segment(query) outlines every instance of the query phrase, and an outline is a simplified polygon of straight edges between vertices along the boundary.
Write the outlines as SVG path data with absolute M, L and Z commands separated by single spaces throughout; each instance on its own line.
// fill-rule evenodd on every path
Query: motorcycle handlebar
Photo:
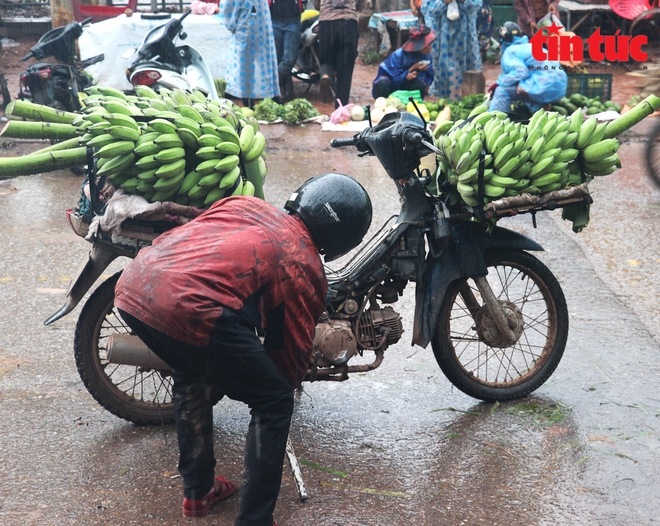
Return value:
M 93 17 L 89 17 L 80 22 L 80 25 L 83 26 L 92 21 L 93 19 Z
M 33 51 L 32 53 L 32 51 L 26 55 L 22 58 L 22 61 L 25 61 L 35 56 Z
M 356 139 L 357 138 L 354 137 L 350 138 L 340 138 L 332 139 L 330 143 L 331 147 L 335 148 L 339 148 L 343 147 L 352 146 L 356 145 Z

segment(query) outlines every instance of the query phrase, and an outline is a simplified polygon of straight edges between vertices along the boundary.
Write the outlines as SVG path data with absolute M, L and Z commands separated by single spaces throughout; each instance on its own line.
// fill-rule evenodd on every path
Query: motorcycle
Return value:
M 127 69 L 127 77 L 132 86 L 141 85 L 149 86 L 157 91 L 161 87 L 190 91 L 197 89 L 204 93 L 207 98 L 218 101 L 218 95 L 212 74 L 202 55 L 193 46 L 175 44 L 175 39 L 185 40 L 188 36 L 183 30 L 183 21 L 192 12 L 188 10 L 181 17 L 173 18 L 166 23 L 151 30 L 145 36 L 139 49 L 130 53 L 128 58 L 133 57 L 131 64 Z
M 307 84 L 306 94 L 308 93 L 313 85 L 317 83 L 321 80 L 321 65 L 318 58 L 319 48 L 318 40 L 319 22 L 319 15 L 318 11 L 312 10 L 305 10 L 301 15 L 301 36 L 298 55 L 296 62 L 292 68 L 291 74 L 294 78 Z M 331 88 L 334 95 L 335 92 L 335 81 L 334 76 L 331 80 Z
M 83 61 L 78 61 L 75 52 L 75 43 L 82 34 L 84 26 L 92 21 L 91 17 L 79 22 L 75 21 L 63 26 L 51 30 L 43 35 L 22 60 L 26 61 L 32 58 L 40 60 L 53 56 L 59 63 L 39 62 L 30 65 L 20 76 L 20 84 L 18 97 L 22 100 L 27 100 L 65 111 L 75 112 L 81 109 L 79 94 L 85 89 L 93 84 L 93 79 L 84 72 L 85 68 L 104 60 L 104 55 L 100 54 Z
M 548 268 L 530 252 L 544 250 L 538 243 L 516 232 L 475 219 L 462 205 L 452 204 L 442 188 L 439 194 L 433 189 L 436 179 L 428 169 L 420 169 L 422 156 L 440 154 L 422 118 L 404 111 L 387 114 L 379 123 L 348 139 L 333 139 L 331 147 L 356 147 L 359 156 L 375 155 L 394 183 L 401 205 L 400 213 L 389 219 L 339 270 L 326 269 L 329 289 L 327 307 L 316 328 L 311 359 L 305 381 L 346 381 L 351 374 L 372 371 L 381 365 L 387 349 L 402 339 L 403 321 L 394 306 L 410 281 L 416 286 L 412 343 L 425 349 L 430 342 L 437 363 L 451 383 L 466 394 L 484 401 L 508 400 L 526 396 L 544 384 L 562 359 L 568 333 L 568 309 L 560 284 Z M 162 424 L 174 421 L 170 368 L 155 356 L 126 325 L 112 304 L 119 272 L 100 284 L 83 306 L 75 330 L 74 353 L 78 370 L 87 389 L 102 406 L 117 416 L 138 424 Z M 93 238 L 89 256 L 70 285 L 64 306 L 44 323 L 49 324 L 71 312 L 112 261 L 119 256 L 132 257 L 173 224 L 126 220 L 115 242 L 102 230 Z M 91 218 L 102 209 L 94 176 L 89 178 L 90 207 L 67 211 L 69 223 L 76 234 L 85 237 Z M 554 202 L 529 211 L 554 209 L 562 204 Z

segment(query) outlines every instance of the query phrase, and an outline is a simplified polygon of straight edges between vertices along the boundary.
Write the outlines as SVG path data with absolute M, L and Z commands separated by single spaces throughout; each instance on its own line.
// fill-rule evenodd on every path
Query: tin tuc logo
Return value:
M 563 28 L 554 23 L 538 31 L 530 40 L 532 47 L 532 56 L 539 61 L 568 61 L 580 63 L 584 60 L 585 43 L 588 50 L 588 57 L 595 62 L 607 61 L 612 62 L 626 62 L 631 59 L 640 62 L 648 61 L 648 53 L 642 50 L 642 46 L 648 45 L 648 36 L 644 35 L 631 36 L 621 35 L 619 30 L 615 35 L 603 36 L 600 32 L 600 28 L 596 29 L 593 34 L 584 40 L 575 34 L 563 34 Z

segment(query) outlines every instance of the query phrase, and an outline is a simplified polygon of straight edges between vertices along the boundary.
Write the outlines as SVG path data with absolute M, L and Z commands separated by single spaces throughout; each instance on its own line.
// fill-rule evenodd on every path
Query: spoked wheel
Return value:
M 136 424 L 149 425 L 161 425 L 174 423 L 174 408 L 172 398 L 172 382 L 171 377 L 156 370 L 146 370 L 140 367 L 109 363 L 107 359 L 107 340 L 113 334 L 130 334 L 131 330 L 123 321 L 114 305 L 114 291 L 119 273 L 102 283 L 90 297 L 83 308 L 75 329 L 74 352 L 78 371 L 86 388 L 99 404 L 116 416 Z
M 660 119 L 651 132 L 647 140 L 647 144 L 646 148 L 645 157 L 646 162 L 649 173 L 657 186 L 660 187 Z
M 11 98 L 9 90 L 6 79 L 2 73 L 0 73 L 0 109 L 4 109 L 10 102 Z
M 485 254 L 488 271 L 487 280 L 509 322 L 511 333 L 507 336 L 500 333 L 473 280 L 458 280 L 448 287 L 440 312 L 437 330 L 431 342 L 437 362 L 448 379 L 459 389 L 472 397 L 486 401 L 507 400 L 525 396 L 537 389 L 550 377 L 562 358 L 568 335 L 568 314 L 565 299 L 558 282 L 546 266 L 533 256 L 525 252 L 495 251 Z

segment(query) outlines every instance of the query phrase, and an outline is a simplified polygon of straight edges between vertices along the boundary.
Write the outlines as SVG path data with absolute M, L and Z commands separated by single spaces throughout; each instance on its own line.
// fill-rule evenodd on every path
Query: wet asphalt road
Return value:
M 558 277 L 567 299 L 571 323 L 565 357 L 551 379 L 530 398 L 503 404 L 482 404 L 452 388 L 435 363 L 431 350 L 411 347 L 413 286 L 394 307 L 404 318 L 403 340 L 386 351 L 383 366 L 370 373 L 352 376 L 348 382 L 307 384 L 299 395 L 291 433 L 310 497 L 301 504 L 287 463 L 275 518 L 280 526 L 454 525 L 653 525 L 660 522 L 660 411 L 658 343 L 660 339 L 660 256 L 655 243 L 660 216 L 660 190 L 652 186 L 640 161 L 644 146 L 633 134 L 620 150 L 624 168 L 589 185 L 595 198 L 589 227 L 575 235 L 557 212 L 539 213 L 535 230 L 528 215 L 500 222 L 539 241 L 547 251 L 538 255 Z M 70 231 L 63 212 L 77 203 L 82 179 L 64 171 L 40 176 L 21 177 L 0 185 L 0 525 L 71 525 L 232 524 L 238 505 L 237 496 L 215 506 L 208 517 L 194 521 L 181 518 L 181 479 L 176 475 L 177 451 L 174 427 L 142 428 L 123 421 L 103 410 L 86 391 L 77 373 L 72 352 L 74 326 L 81 307 L 48 328 L 42 322 L 61 306 L 68 283 L 90 246 Z M 366 186 L 374 202 L 377 225 L 399 208 L 394 186 L 373 158 L 358 159 L 351 151 L 333 151 L 327 146 L 332 134 L 277 125 L 267 128 L 270 172 L 265 189 L 269 201 L 279 205 L 309 176 L 333 170 L 353 175 Z M 215 409 L 217 473 L 239 480 L 248 416 L 245 406 L 224 400 Z

